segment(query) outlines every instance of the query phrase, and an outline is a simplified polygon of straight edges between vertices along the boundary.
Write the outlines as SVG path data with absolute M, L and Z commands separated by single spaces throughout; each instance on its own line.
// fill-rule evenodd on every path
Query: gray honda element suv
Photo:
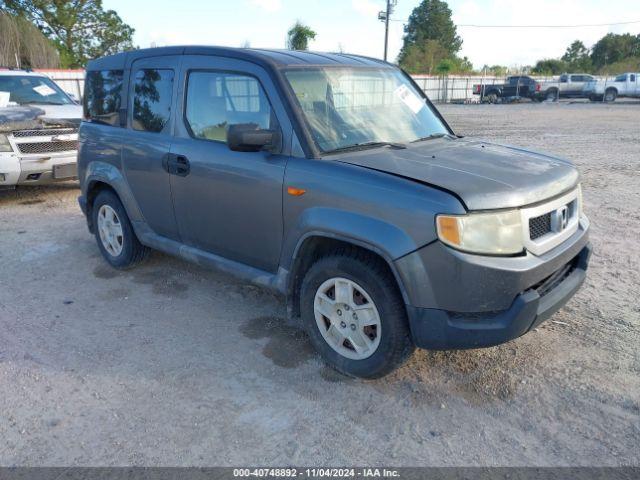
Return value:
M 411 78 L 392 64 L 355 55 L 189 46 L 139 50 L 97 59 L 87 69 L 78 164 L 82 192 L 79 202 L 106 262 L 117 268 L 128 268 L 144 259 L 150 247 L 230 273 L 285 294 L 290 317 L 300 318 L 314 346 L 328 363 L 347 375 L 377 378 L 400 366 L 417 347 L 433 349 L 474 348 L 495 345 L 523 335 L 552 315 L 572 297 L 584 280 L 590 253 L 587 218 L 583 214 L 578 172 L 570 162 L 527 150 L 457 137 Z

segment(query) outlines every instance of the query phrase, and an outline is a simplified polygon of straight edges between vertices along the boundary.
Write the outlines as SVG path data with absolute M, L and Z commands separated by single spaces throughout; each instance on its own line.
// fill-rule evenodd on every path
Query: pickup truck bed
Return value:
M 498 99 L 515 98 L 533 98 L 539 90 L 540 84 L 532 78 L 528 76 L 512 76 L 507 78 L 506 83 L 500 84 L 477 84 L 473 86 L 473 95 L 481 95 L 481 101 L 485 101 L 491 103 L 496 103 Z

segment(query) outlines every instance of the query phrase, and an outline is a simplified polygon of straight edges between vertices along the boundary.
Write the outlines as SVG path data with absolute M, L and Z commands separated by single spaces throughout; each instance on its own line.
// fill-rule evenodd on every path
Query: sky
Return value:
M 239 47 L 247 44 L 255 48 L 285 48 L 286 31 L 297 19 L 307 24 L 317 32 L 317 38 L 309 44 L 312 51 L 339 51 L 383 58 L 384 24 L 377 19 L 377 14 L 387 3 L 383 0 L 103 0 L 103 6 L 116 11 L 124 21 L 136 29 L 134 43 L 141 47 L 191 44 L 232 46 Z M 476 68 L 497 64 L 513 67 L 533 64 L 540 58 L 559 58 L 573 40 L 580 39 L 589 47 L 608 32 L 640 34 L 640 0 L 533 0 L 528 2 L 509 0 L 449 0 L 449 4 L 463 44 L 460 54 L 469 57 Z M 390 22 L 389 59 L 394 61 L 402 45 L 403 28 L 412 10 L 419 4 L 419 0 L 399 0 Z M 476 28 L 461 25 L 576 25 L 637 21 L 630 25 L 569 28 Z

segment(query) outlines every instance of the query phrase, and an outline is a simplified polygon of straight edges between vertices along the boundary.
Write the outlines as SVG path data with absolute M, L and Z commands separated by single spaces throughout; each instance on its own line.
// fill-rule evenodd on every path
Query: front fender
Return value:
M 385 260 L 395 277 L 399 286 L 405 302 L 409 301 L 406 290 L 402 284 L 402 280 L 395 267 L 394 260 L 418 249 L 422 245 L 417 245 L 408 234 L 398 227 L 375 218 L 360 214 L 327 207 L 315 207 L 307 210 L 301 215 L 285 240 L 282 257 L 283 261 L 282 265 L 288 270 L 295 262 L 305 241 L 312 237 L 321 237 L 334 239 L 362 247 L 379 255 Z M 294 286 L 290 284 L 288 288 Z
M 385 222 L 379 219 L 360 214 L 327 207 L 314 207 L 306 210 L 298 219 L 297 223 L 291 230 L 284 245 L 289 245 L 289 252 L 284 252 L 284 258 L 294 258 L 297 251 L 304 241 L 311 236 L 321 236 L 348 241 L 372 250 L 391 261 L 415 250 L 421 246 L 416 244 L 408 234 L 396 226 Z

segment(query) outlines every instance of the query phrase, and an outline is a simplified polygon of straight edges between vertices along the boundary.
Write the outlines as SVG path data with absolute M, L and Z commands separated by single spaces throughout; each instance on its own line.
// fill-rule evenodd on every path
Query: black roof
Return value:
M 235 58 L 277 68 L 296 66 L 338 66 L 361 67 L 392 67 L 392 65 L 381 60 L 352 54 L 266 49 L 241 48 L 208 46 L 172 46 L 134 50 L 100 58 L 89 62 L 86 70 L 115 69 L 128 69 L 134 61 L 143 58 L 171 55 L 211 55 Z

